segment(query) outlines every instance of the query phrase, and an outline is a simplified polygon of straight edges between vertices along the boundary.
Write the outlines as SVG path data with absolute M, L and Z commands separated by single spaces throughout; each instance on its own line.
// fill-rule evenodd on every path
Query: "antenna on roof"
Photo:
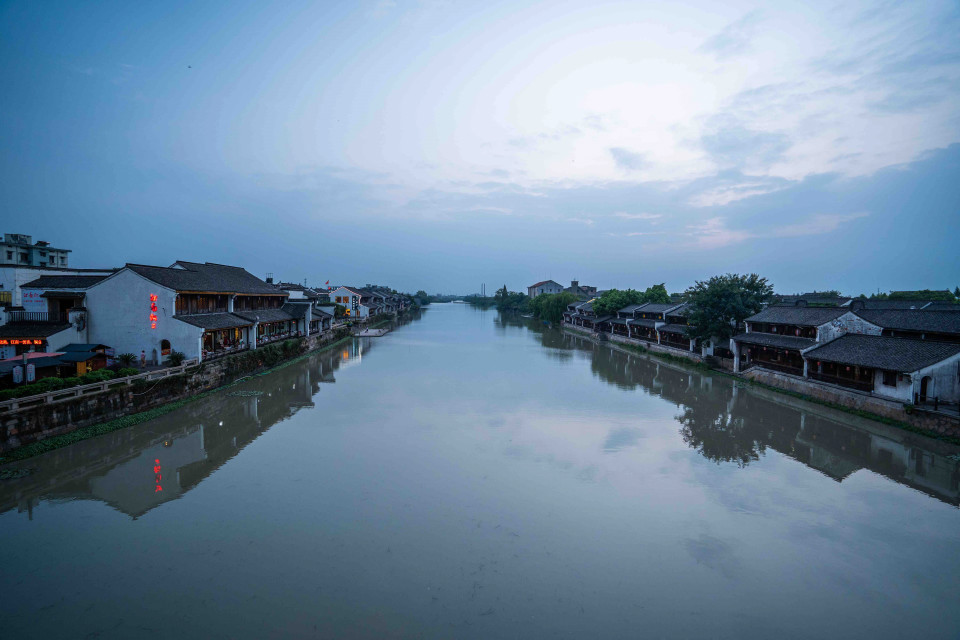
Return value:
M 266 283 L 271 284 L 273 284 L 273 273 L 269 271 L 266 275 L 266 280 L 265 278 Z

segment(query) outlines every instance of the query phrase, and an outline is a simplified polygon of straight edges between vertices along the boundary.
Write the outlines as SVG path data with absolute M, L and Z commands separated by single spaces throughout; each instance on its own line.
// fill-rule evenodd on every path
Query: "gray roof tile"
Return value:
M 904 310 L 872 310 L 864 309 L 856 312 L 857 315 L 870 322 L 886 329 L 954 334 L 960 335 L 960 313 L 952 311 Z
M 956 344 L 891 337 L 848 334 L 809 351 L 803 355 L 809 360 L 832 362 L 910 373 L 941 361 L 960 352 L 960 345 Z
M 812 339 L 801 338 L 793 336 L 788 336 L 755 332 L 749 332 L 733 336 L 736 342 L 781 348 L 800 350 L 808 348 L 815 345 L 816 341 Z
M 827 323 L 850 311 L 848 308 L 836 307 L 821 308 L 817 307 L 791 307 L 771 306 L 750 317 L 746 318 L 746 322 L 758 322 L 780 324 L 788 324 L 802 326 L 819 326 Z

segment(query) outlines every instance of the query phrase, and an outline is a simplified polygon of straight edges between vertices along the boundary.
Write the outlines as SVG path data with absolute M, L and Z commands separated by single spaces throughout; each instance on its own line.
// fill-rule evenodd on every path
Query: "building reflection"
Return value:
M 161 504 L 178 498 L 199 484 L 269 429 L 305 408 L 312 408 L 323 384 L 336 383 L 336 372 L 346 366 L 356 366 L 375 346 L 375 339 L 361 338 L 345 343 L 330 351 L 316 354 L 262 376 L 255 376 L 200 402 L 193 403 L 141 426 L 120 430 L 48 453 L 37 460 L 24 462 L 20 467 L 36 467 L 35 472 L 23 478 L 4 482 L 0 487 L 0 513 L 16 509 L 32 518 L 33 510 L 39 500 L 95 500 L 104 502 L 135 519 Z M 400 325 L 415 320 L 416 316 L 402 319 Z
M 521 327 L 533 333 L 550 352 L 561 350 L 590 359 L 592 373 L 598 378 L 617 387 L 659 396 L 676 405 L 680 434 L 686 444 L 710 461 L 744 467 L 758 460 L 770 449 L 790 457 L 840 482 L 859 470 L 864 469 L 877 473 L 948 503 L 960 506 L 960 459 L 955 446 L 887 425 L 798 400 L 783 394 L 747 386 L 725 376 L 716 376 L 640 354 L 634 355 L 615 350 L 587 339 L 517 318 L 499 318 L 501 328 Z M 623 434 L 611 434 L 622 439 Z

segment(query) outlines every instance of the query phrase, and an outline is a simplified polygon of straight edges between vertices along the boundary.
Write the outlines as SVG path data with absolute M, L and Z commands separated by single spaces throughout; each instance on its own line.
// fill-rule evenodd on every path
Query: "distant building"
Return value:
M 88 276 L 99 275 L 109 275 L 114 269 L 75 269 L 69 267 L 69 254 L 71 250 L 51 247 L 49 243 L 44 241 L 34 242 L 31 235 L 5 233 L 0 248 L 0 306 L 12 306 L 17 307 L 24 304 L 21 288 L 24 284 L 45 276 L 68 275 Z
M 582 299 L 590 299 L 596 296 L 598 291 L 597 287 L 584 285 L 580 285 L 579 281 L 573 280 L 570 287 L 563 289 L 564 292 L 570 293 Z
M 56 267 L 68 267 L 68 254 L 71 250 L 51 247 L 49 242 L 41 241 L 33 242 L 32 236 L 21 234 L 4 233 L 3 241 L 0 245 L 0 264 L 6 265 Z
M 563 292 L 564 288 L 558 283 L 551 280 L 539 282 L 527 287 L 528 292 L 528 296 L 532 298 L 542 294 L 557 294 Z

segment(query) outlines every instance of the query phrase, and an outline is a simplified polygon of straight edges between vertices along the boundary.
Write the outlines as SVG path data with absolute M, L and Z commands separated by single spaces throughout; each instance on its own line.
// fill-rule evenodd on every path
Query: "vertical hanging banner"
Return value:
M 152 329 L 157 329 L 157 322 L 158 318 L 157 314 L 158 308 L 157 304 L 158 296 L 155 294 L 150 294 L 150 315 L 149 313 L 150 327 Z

